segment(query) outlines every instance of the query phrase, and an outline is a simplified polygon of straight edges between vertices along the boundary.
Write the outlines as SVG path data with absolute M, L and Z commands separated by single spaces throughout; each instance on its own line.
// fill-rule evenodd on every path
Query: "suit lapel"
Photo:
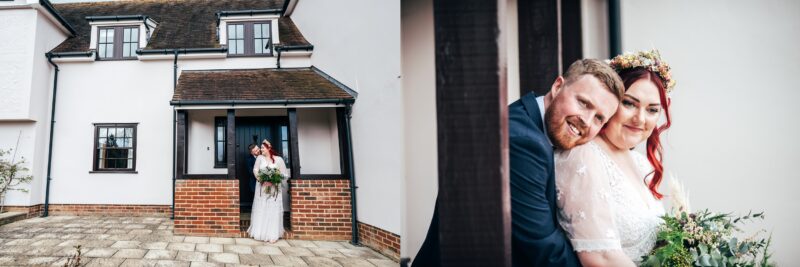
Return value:
M 543 112 L 539 108 L 538 104 L 536 100 L 536 96 L 532 93 L 529 93 L 522 98 L 521 101 L 527 112 L 529 116 L 534 123 L 536 128 L 543 134 L 545 134 L 542 126 L 543 124 L 541 112 Z

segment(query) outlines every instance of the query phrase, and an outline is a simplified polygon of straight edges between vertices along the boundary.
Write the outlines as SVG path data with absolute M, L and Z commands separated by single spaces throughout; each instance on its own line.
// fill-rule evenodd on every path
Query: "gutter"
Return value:
M 224 46 L 219 48 L 187 48 L 165 49 L 137 49 L 135 54 L 142 55 L 156 55 L 181 54 L 204 53 L 226 53 L 228 50 L 228 48 Z M 177 65 L 177 58 L 176 63 Z
M 48 61 L 55 69 L 53 91 L 53 97 L 51 107 L 50 129 L 49 134 L 48 157 L 47 163 L 46 184 L 46 191 L 44 207 L 44 211 L 42 217 L 47 217 L 49 214 L 49 199 L 50 183 L 52 179 L 51 175 L 52 165 L 52 155 L 54 136 L 55 116 L 55 112 L 57 92 L 57 85 L 58 75 L 60 70 L 58 66 L 52 60 L 54 53 L 46 53 L 45 55 Z
M 59 21 L 70 33 L 72 38 L 73 37 L 77 35 L 77 34 L 76 30 L 59 14 L 48 0 L 39 0 L 39 4 L 44 7 L 47 11 Z
M 347 150 L 348 176 L 350 183 L 351 205 L 351 214 L 352 238 L 351 242 L 355 245 L 359 245 L 359 234 L 358 227 L 357 212 L 356 189 L 358 188 L 356 185 L 354 163 L 353 158 L 351 133 L 350 122 L 352 115 L 352 105 L 348 104 L 345 109 L 345 136 L 347 143 Z
M 303 50 L 307 51 L 311 51 L 315 48 L 314 47 L 313 45 L 291 45 L 285 46 L 281 45 L 277 45 L 276 44 L 275 49 L 277 53 L 277 68 L 280 69 L 281 67 L 280 63 L 281 55 L 282 51 Z
M 146 20 L 150 17 L 149 16 L 141 15 L 116 15 L 112 16 L 86 16 L 85 19 L 91 22 L 94 21 L 110 21 L 131 20 Z
M 289 99 L 285 100 L 173 100 L 169 103 L 174 106 L 210 105 L 228 105 L 232 106 L 241 105 L 250 105 L 281 104 L 285 105 L 296 104 L 342 104 L 349 105 L 355 102 L 355 99 Z
M 91 57 L 94 53 L 94 51 L 90 50 L 91 51 L 79 52 L 49 52 L 45 54 L 48 58 L 48 60 L 53 57 L 59 58 L 66 57 Z

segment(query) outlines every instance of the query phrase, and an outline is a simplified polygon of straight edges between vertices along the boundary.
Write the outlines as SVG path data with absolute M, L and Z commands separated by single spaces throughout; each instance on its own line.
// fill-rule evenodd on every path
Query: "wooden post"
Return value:
M 289 151 L 291 158 L 291 179 L 300 179 L 300 173 L 299 150 L 298 141 L 297 118 L 296 108 L 290 108 L 287 110 L 289 118 Z
M 511 227 L 508 162 L 508 119 L 506 81 L 505 0 L 434 0 L 435 51 L 436 55 L 436 86 L 437 112 L 439 199 L 439 245 L 442 266 L 511 266 Z
M 561 72 L 559 28 L 558 4 L 560 0 L 518 0 L 519 56 L 520 82 L 520 98 L 533 90 L 539 96 L 547 93 L 555 79 Z
M 236 179 L 236 145 L 235 122 L 235 109 L 228 109 L 227 112 L 226 140 L 226 150 L 228 174 L 227 177 L 229 179 Z
M 185 110 L 177 110 L 176 133 L 176 158 L 177 162 L 176 164 L 175 175 L 176 179 L 182 179 L 186 169 L 186 148 L 187 122 L 186 124 L 187 115 Z

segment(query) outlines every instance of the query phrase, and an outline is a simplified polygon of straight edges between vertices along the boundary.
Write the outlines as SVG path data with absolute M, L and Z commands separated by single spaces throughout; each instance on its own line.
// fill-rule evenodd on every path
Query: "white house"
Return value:
M 35 179 L 27 186 L 28 192 L 13 192 L 5 197 L 5 206 L 34 216 L 54 214 L 150 215 L 174 217 L 176 233 L 213 236 L 238 236 L 247 224 L 252 197 L 245 163 L 249 146 L 267 138 L 286 160 L 292 172 L 284 208 L 293 238 L 353 240 L 397 259 L 400 251 L 403 162 L 391 157 L 402 158 L 402 136 L 395 126 L 401 122 L 399 88 L 399 4 L 379 5 L 364 0 L 338 4 L 312 0 L 154 1 L 122 1 L 52 4 L 45 0 L 0 1 L 0 88 L 0 149 L 16 148 L 25 159 Z M 357 10 L 379 20 L 373 26 L 344 14 Z M 390 36 L 378 36 L 389 26 Z

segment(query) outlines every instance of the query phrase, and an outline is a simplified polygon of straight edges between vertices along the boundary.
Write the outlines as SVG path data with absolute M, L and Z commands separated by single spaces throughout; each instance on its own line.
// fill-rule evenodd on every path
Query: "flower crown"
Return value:
M 663 86 L 668 94 L 671 92 L 675 85 L 675 81 L 671 78 L 670 67 L 666 62 L 662 60 L 659 51 L 654 49 L 650 51 L 641 51 L 634 53 L 626 53 L 615 57 L 608 61 L 609 65 L 618 72 L 626 69 L 630 69 L 638 67 L 641 67 L 654 73 L 660 76 L 663 81 Z

